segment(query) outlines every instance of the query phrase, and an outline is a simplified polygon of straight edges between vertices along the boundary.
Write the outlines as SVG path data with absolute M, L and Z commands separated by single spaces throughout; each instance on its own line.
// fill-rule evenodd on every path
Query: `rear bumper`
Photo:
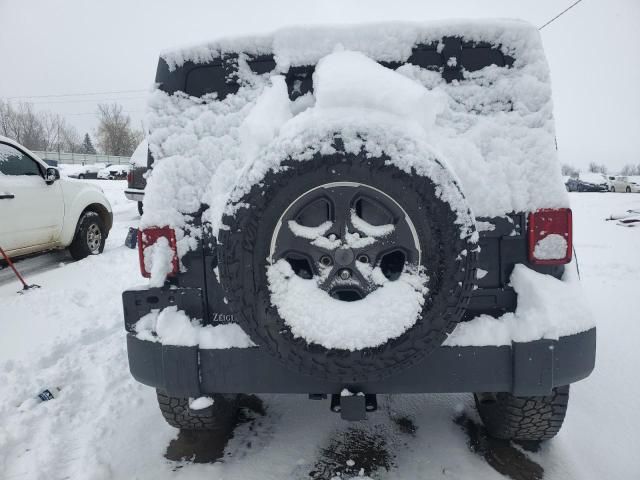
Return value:
M 133 201 L 137 201 L 139 202 L 143 201 L 144 197 L 144 190 L 134 189 L 126 189 L 124 193 L 126 198 Z
M 134 378 L 143 384 L 162 389 L 175 396 L 197 396 L 214 393 L 340 393 L 343 388 L 364 393 L 434 393 L 457 392 L 511 392 L 517 395 L 546 395 L 553 387 L 572 383 L 587 377 L 594 368 L 596 333 L 595 329 L 554 340 L 542 340 L 497 347 L 441 347 L 430 355 L 421 363 L 380 381 L 346 385 L 298 373 L 285 367 L 259 348 L 212 350 L 166 345 L 139 339 L 131 334 L 127 335 L 128 358 L 131 372 Z
M 171 303 L 188 312 L 198 307 L 201 297 L 199 289 L 182 289 L 166 291 L 156 289 L 126 291 L 123 296 L 129 365 L 133 377 L 141 383 L 164 390 L 171 395 L 195 397 L 203 394 L 222 393 L 303 393 L 326 394 L 339 393 L 344 389 L 366 393 L 434 393 L 457 392 L 511 392 L 520 396 L 548 394 L 553 387 L 572 383 L 587 377 L 595 366 L 596 328 L 552 341 L 546 339 L 506 346 L 488 346 L 440 347 L 419 363 L 383 380 L 353 384 L 345 384 L 299 373 L 283 365 L 262 348 L 200 349 L 196 346 L 172 346 L 137 338 L 133 332 L 133 324 L 149 310 L 144 307 L 145 298 L 153 298 L 153 308 L 163 308 Z

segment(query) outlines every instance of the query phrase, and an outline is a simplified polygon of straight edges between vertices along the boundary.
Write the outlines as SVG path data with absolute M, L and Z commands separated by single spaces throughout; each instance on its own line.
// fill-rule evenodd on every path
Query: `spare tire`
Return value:
M 442 199 L 442 187 L 429 178 L 397 168 L 384 155 L 377 158 L 338 152 L 330 155 L 316 154 L 312 159 L 303 161 L 288 159 L 276 171 L 272 170 L 235 203 L 223 220 L 226 228 L 221 230 L 218 241 L 218 262 L 222 286 L 238 321 L 254 342 L 292 370 L 345 384 L 382 379 L 418 362 L 442 343 L 465 313 L 474 286 L 477 239 L 474 224 L 461 225 L 459 201 L 456 209 Z M 377 285 L 398 285 L 397 280 L 406 274 L 409 263 L 423 272 L 424 288 L 415 287 L 420 294 L 420 307 L 399 330 L 393 324 L 387 339 L 374 328 L 361 339 L 341 337 L 340 324 L 336 324 L 336 336 L 326 330 L 335 315 L 331 309 L 319 314 L 315 300 L 352 303 L 337 303 L 337 311 L 357 312 L 369 304 Z M 282 301 L 282 289 L 273 285 L 275 273 L 306 288 L 312 278 L 324 296 L 305 295 L 290 306 Z M 367 318 L 386 331 L 385 317 L 405 308 L 400 300 L 392 297 L 379 312 L 368 311 Z M 439 164 L 442 171 L 460 199 L 464 199 L 451 173 Z M 309 318 L 301 319 L 306 331 L 290 315 L 303 315 L 308 308 Z M 464 215 L 472 219 L 469 209 L 463 204 Z M 320 323 L 315 333 L 313 321 Z M 376 275 L 362 274 L 374 270 Z

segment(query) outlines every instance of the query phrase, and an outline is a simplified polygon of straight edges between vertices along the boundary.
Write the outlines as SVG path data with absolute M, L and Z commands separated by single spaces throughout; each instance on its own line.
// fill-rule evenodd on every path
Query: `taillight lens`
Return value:
M 153 227 L 140 230 L 139 229 L 137 238 L 139 257 L 140 268 L 142 276 L 146 278 L 150 278 L 152 273 L 147 270 L 145 262 L 145 250 L 155 245 L 158 240 L 162 238 L 166 239 L 173 254 L 171 261 L 171 265 L 172 269 L 168 275 L 174 275 L 178 273 L 179 269 L 177 251 L 175 231 L 168 227 Z
M 133 182 L 133 173 L 131 169 L 130 169 L 127 174 L 127 182 L 129 187 L 131 187 Z
M 541 209 L 528 215 L 528 245 L 529 261 L 534 264 L 549 265 L 557 265 L 569 263 L 572 257 L 572 211 L 568 208 L 560 209 Z

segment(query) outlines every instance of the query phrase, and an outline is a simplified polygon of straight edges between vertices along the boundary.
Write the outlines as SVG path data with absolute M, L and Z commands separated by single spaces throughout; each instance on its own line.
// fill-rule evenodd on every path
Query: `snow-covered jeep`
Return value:
M 540 440 L 553 437 L 561 427 L 567 406 L 570 383 L 586 378 L 595 366 L 595 326 L 580 291 L 572 255 L 571 210 L 557 159 L 548 68 L 536 28 L 516 20 L 286 29 L 264 37 L 230 38 L 161 55 L 148 113 L 150 155 L 153 160 L 138 239 L 141 271 L 150 285 L 123 293 L 130 371 L 138 381 L 156 388 L 161 411 L 169 424 L 182 429 L 215 429 L 235 412 L 239 393 L 297 393 L 316 399 L 331 397 L 331 409 L 352 421 L 376 410 L 376 394 L 474 392 L 478 411 L 490 433 L 501 438 Z

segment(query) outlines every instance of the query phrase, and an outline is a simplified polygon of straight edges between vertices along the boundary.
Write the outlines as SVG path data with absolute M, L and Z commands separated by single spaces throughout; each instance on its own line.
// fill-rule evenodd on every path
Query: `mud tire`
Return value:
M 529 441 L 539 441 L 551 439 L 557 434 L 562 426 L 567 411 L 569 396 L 569 385 L 554 388 L 550 395 L 544 396 L 517 397 L 509 393 L 495 393 L 495 401 L 489 402 L 481 402 L 478 394 L 474 395 L 477 408 L 481 418 L 490 435 L 498 439 Z
M 86 211 L 80 217 L 74 238 L 69 248 L 70 255 L 76 260 L 80 260 L 89 256 L 99 254 L 103 252 L 108 232 L 99 214 L 93 211 Z M 101 234 L 99 246 L 95 251 L 91 250 L 88 244 L 87 237 L 90 228 L 97 228 Z
M 196 413 L 189 409 L 189 399 L 185 398 L 169 396 L 160 390 L 156 390 L 157 398 L 160 410 L 164 418 L 169 425 L 179 429 L 193 431 L 193 430 L 204 431 L 227 429 L 234 421 L 238 411 L 239 407 L 238 399 L 236 395 L 213 395 L 214 403 L 212 406 Z

